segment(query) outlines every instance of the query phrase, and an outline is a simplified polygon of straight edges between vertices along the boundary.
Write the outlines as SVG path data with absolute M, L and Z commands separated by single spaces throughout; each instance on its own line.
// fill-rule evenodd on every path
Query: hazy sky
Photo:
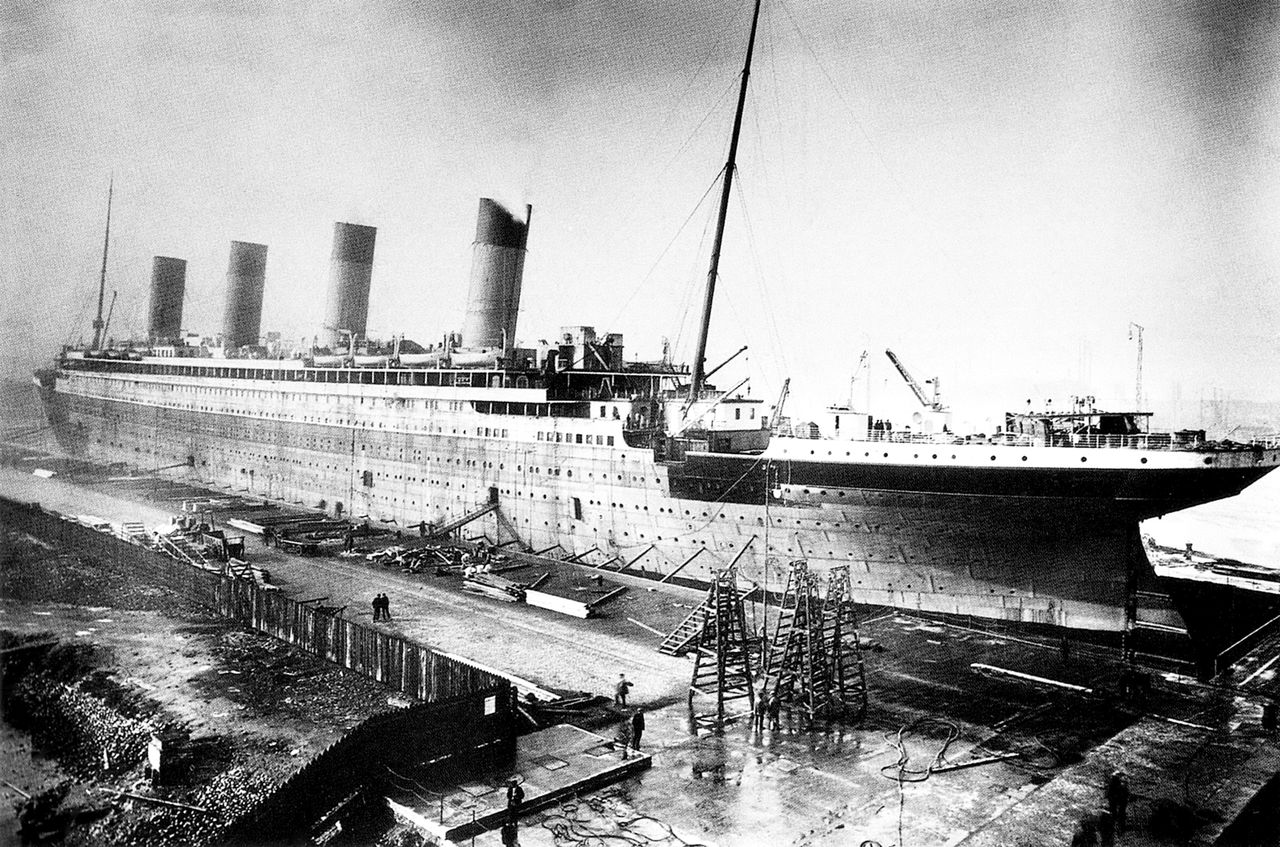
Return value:
M 152 255 L 188 259 L 186 329 L 218 331 L 230 239 L 269 244 L 264 328 L 307 337 L 318 332 L 334 220 L 378 226 L 369 330 L 430 341 L 461 324 L 478 197 L 534 204 L 519 334 L 528 343 L 578 322 L 625 333 L 633 354 L 655 358 L 666 335 L 686 361 L 692 351 L 715 202 L 699 202 L 723 163 L 750 7 L 740 0 L 378 3 L 9 0 L 0 5 L 2 185 L 0 356 L 25 370 L 69 340 L 90 335 L 109 173 L 116 181 L 108 288 L 120 291 L 111 335 L 143 332 Z M 1189 423 L 1214 387 L 1234 398 L 1280 399 L 1280 13 L 1274 3 L 1041 3 L 766 1 L 709 353 L 711 366 L 745 342 L 753 352 L 717 381 L 753 374 L 752 392 L 772 400 L 784 375 L 792 375 L 798 414 L 842 397 L 859 352 L 870 348 L 874 395 L 899 405 L 907 398 L 881 351 L 892 346 L 920 379 L 938 374 L 948 399 L 975 421 L 1037 398 L 1092 393 L 1112 406 L 1132 403 L 1136 346 L 1127 339 L 1130 321 L 1145 325 L 1145 392 L 1154 408 Z

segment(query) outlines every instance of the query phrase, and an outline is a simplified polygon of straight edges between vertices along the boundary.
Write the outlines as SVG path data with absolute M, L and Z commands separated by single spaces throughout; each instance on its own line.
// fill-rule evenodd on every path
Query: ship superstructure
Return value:
M 1280 447 L 1211 445 L 1198 433 L 1149 433 L 1139 427 L 1140 416 L 1089 411 L 1010 415 L 1001 433 L 982 437 L 877 429 L 877 420 L 847 408 L 832 409 L 834 438 L 780 435 L 763 402 L 710 389 L 690 403 L 687 368 L 624 361 L 623 338 L 581 326 L 563 328 L 557 342 L 504 354 L 455 348 L 430 351 L 431 366 L 394 360 L 359 368 L 356 351 L 299 358 L 225 358 L 198 347 L 65 351 L 44 383 L 50 417 L 68 451 L 147 468 L 187 466 L 192 476 L 211 483 L 407 527 L 456 519 L 492 501 L 524 544 L 628 562 L 638 569 L 703 579 L 733 560 L 748 579 L 775 584 L 783 569 L 767 559 L 809 558 L 811 567 L 850 564 L 859 600 L 891 606 L 1084 628 L 1122 629 L 1124 599 L 1134 569 L 1147 567 L 1136 530 L 1140 520 L 1235 494 L 1280 463 Z
M 441 525 L 496 503 L 503 531 L 534 550 L 560 549 L 581 559 L 616 562 L 637 571 L 706 581 L 731 562 L 748 581 L 780 589 L 789 559 L 806 558 L 811 569 L 850 566 L 855 600 L 900 608 L 1074 628 L 1121 631 L 1135 624 L 1134 588 L 1152 576 L 1137 529 L 1140 520 L 1235 494 L 1280 464 L 1280 444 L 1210 444 L 1202 432 L 1150 433 L 1142 412 L 1108 413 L 1078 405 L 1067 411 L 1010 414 L 997 434 L 958 436 L 946 425 L 896 430 L 850 404 L 832 408 L 826 436 L 779 426 L 776 407 L 709 385 L 702 360 L 716 274 L 713 258 L 696 363 L 626 362 L 622 337 L 585 326 L 564 326 L 552 341 L 524 347 L 517 342 L 517 318 L 531 209 L 518 217 L 487 198 L 480 205 L 465 325 L 461 333 L 423 347 L 402 338 L 382 345 L 364 339 L 375 238 L 373 227 L 337 223 L 323 336 L 309 349 L 290 352 L 260 338 L 265 245 L 233 245 L 223 344 L 181 336 L 181 269 L 174 259 L 156 259 L 151 333 L 145 344 L 111 344 L 96 331 L 93 346 L 64 350 L 38 381 L 58 437 L 68 452 L 148 469 L 183 467 L 196 480 L 402 526 Z M 745 70 L 713 257 L 718 256 L 746 81 Z

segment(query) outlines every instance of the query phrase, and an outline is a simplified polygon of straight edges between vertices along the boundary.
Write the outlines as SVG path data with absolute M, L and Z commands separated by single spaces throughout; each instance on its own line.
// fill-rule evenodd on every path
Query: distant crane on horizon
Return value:
M 1144 327 L 1133 322 L 1129 322 L 1129 340 L 1137 342 L 1135 400 L 1135 411 L 1142 411 L 1143 407 L 1143 354 L 1144 350 L 1143 339 Z

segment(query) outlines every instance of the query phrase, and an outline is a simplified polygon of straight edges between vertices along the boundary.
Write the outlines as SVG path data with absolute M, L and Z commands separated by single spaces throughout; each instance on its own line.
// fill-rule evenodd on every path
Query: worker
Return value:
M 628 759 L 633 737 L 632 725 L 630 719 L 624 719 L 621 724 L 620 730 L 618 738 L 620 744 L 623 760 Z
M 767 713 L 767 698 L 762 687 L 755 699 L 753 713 L 753 725 L 756 732 L 760 733 L 764 732 Z
M 631 682 L 627 680 L 624 673 L 619 673 L 619 680 L 615 686 L 615 704 L 624 707 L 627 705 L 627 698 L 629 691 L 633 686 Z
M 509 820 L 502 825 L 500 831 L 501 842 L 504 847 L 519 847 L 518 832 L 518 825 L 513 820 Z
M 391 617 L 389 611 L 389 597 L 384 592 L 381 596 L 381 601 L 382 619 L 385 621 L 390 621 Z
M 631 717 L 632 739 L 632 745 L 635 750 L 639 752 L 641 737 L 645 728 L 645 718 L 642 708 L 637 708 Z
M 1114 847 L 1115 843 L 1115 819 L 1110 809 L 1104 809 L 1099 812 L 1097 828 L 1101 847 Z
M 507 798 L 508 820 L 513 822 L 518 818 L 521 806 L 525 796 L 525 792 L 517 779 L 513 777 L 508 780 L 507 791 Z
M 344 539 L 344 551 L 349 552 L 353 550 L 354 544 L 354 537 L 352 529 L 348 527 L 345 532 Z
M 1121 833 L 1125 831 L 1127 824 L 1127 806 L 1130 793 L 1126 774 L 1121 770 L 1117 770 L 1112 773 L 1107 783 L 1106 792 L 1107 807 L 1114 819 L 1116 832 Z
M 776 690 L 770 694 L 767 707 L 769 722 L 769 730 L 775 731 L 780 729 L 780 716 L 781 702 Z
M 375 622 L 380 619 L 381 603 L 381 595 L 377 594 L 371 601 L 372 614 L 372 618 Z

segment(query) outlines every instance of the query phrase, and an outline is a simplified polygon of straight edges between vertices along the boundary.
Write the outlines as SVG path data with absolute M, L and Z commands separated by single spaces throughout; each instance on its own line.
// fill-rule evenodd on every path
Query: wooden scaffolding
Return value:
M 731 566 L 717 573 L 698 616 L 701 626 L 695 641 L 695 661 L 689 693 L 689 707 L 697 726 L 720 729 L 728 718 L 751 713 L 754 708 L 753 678 L 748 647 L 749 634 L 746 625 L 742 596 L 738 589 L 736 568 Z M 714 711 L 701 710 L 695 706 L 695 697 L 707 698 L 715 702 Z M 743 700 L 747 703 L 735 707 L 731 704 Z
M 835 567 L 829 572 L 823 631 L 827 654 L 831 663 L 831 689 L 830 693 L 831 717 L 849 721 L 859 721 L 865 714 L 867 706 L 867 692 L 864 666 L 859 637 L 856 608 L 852 598 L 852 584 L 848 565 Z
M 791 563 L 771 649 L 767 659 L 761 696 L 775 696 L 791 710 L 799 711 L 806 722 L 821 718 L 854 721 L 865 715 L 867 701 L 866 682 L 848 566 L 835 567 L 829 574 L 825 599 L 821 594 L 817 576 L 808 569 L 807 562 L 799 560 Z
M 798 560 L 791 563 L 772 643 L 765 669 L 763 691 L 764 696 L 775 696 L 791 710 L 798 710 L 807 721 L 824 716 L 830 711 L 831 682 L 831 663 L 827 655 L 827 640 L 824 633 L 824 608 L 816 578 L 809 570 L 806 561 Z

